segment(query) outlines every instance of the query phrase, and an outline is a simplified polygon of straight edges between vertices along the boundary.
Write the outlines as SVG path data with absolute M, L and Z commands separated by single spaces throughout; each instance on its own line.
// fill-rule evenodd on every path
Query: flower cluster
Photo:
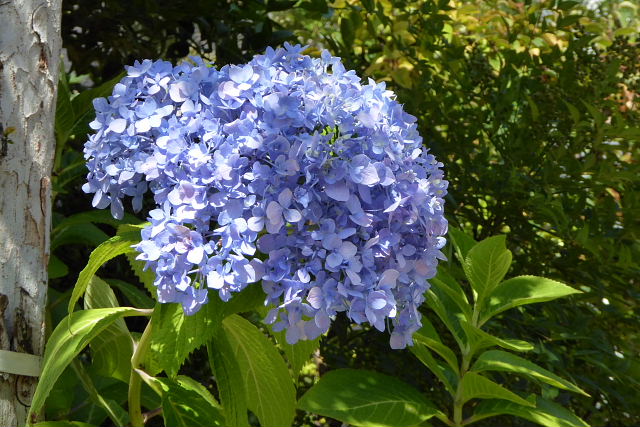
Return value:
M 225 66 L 218 70 L 198 58 L 175 67 L 167 62 L 146 60 L 131 67 L 108 99 L 95 99 L 96 118 L 90 125 L 95 132 L 84 147 L 90 173 L 83 191 L 94 194 L 93 205 L 101 209 L 110 205 L 113 216 L 122 217 L 124 196 L 132 197 L 134 210 L 141 210 L 143 195 L 150 190 L 158 207 L 149 212 L 150 225 L 143 230 L 139 256 L 156 274 L 157 298 L 162 302 L 180 302 L 188 315 L 195 312 L 206 302 L 211 288 L 225 301 L 251 283 L 260 282 L 272 309 L 266 319 L 277 330 L 287 329 L 287 340 L 312 339 L 327 331 L 332 317 L 342 311 L 356 323 L 368 322 L 382 332 L 389 326 L 391 347 L 400 348 L 412 343 L 411 335 L 420 327 L 419 307 L 435 273 L 447 226 L 442 210 L 447 186 L 439 162 L 423 148 L 414 117 L 404 112 L 384 83 L 362 83 L 354 71 L 346 71 L 339 59 L 325 52 L 317 59 L 302 54 L 303 47 L 286 45 L 284 49 L 270 49 L 243 66 Z

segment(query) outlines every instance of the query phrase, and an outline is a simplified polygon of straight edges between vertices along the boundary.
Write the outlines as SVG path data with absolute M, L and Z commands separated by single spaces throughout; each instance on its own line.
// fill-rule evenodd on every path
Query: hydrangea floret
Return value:
M 225 301 L 251 284 L 262 286 L 271 309 L 266 320 L 276 331 L 285 330 L 288 342 L 314 338 L 328 331 L 332 318 L 342 311 L 355 323 L 369 323 L 382 332 L 389 327 L 391 348 L 401 348 L 412 344 L 412 334 L 421 326 L 419 309 L 442 254 L 448 224 L 442 213 L 448 183 L 443 178 L 442 165 L 423 146 L 414 117 L 406 113 L 383 83 L 362 83 L 354 71 L 347 71 L 339 59 L 324 51 L 318 59 L 303 54 L 304 47 L 285 44 L 285 48 L 267 50 L 244 66 L 228 65 L 218 70 L 198 57 L 175 67 L 170 62 L 145 60 L 127 68 L 128 73 L 115 87 L 111 96 L 94 100 L 96 119 L 89 125 L 94 131 L 84 148 L 89 173 L 83 191 L 94 194 L 93 207 L 110 209 L 115 218 L 123 217 L 125 196 L 131 197 L 134 211 L 140 211 L 145 193 L 152 192 L 156 207 L 148 213 L 149 224 L 142 232 L 142 241 L 136 247 L 140 258 L 155 272 L 158 301 L 180 303 L 188 316 L 196 312 L 207 302 L 212 289 Z

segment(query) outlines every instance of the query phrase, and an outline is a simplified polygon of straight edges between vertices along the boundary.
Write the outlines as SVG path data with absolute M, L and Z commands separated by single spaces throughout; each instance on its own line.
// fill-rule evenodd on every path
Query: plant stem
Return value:
M 139 374 L 134 371 L 140 367 L 149 347 L 152 328 L 152 319 L 151 317 L 140 339 L 135 348 L 131 361 L 131 370 L 128 394 L 128 403 L 130 422 L 131 427 L 143 427 L 145 422 L 141 409 L 141 402 L 140 398 L 141 392 L 142 380 Z

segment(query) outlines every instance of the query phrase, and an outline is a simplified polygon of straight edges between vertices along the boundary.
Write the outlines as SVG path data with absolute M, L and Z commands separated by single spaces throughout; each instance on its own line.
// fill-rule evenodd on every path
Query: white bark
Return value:
M 6 155 L 0 157 L 0 349 L 38 355 L 42 355 L 44 344 L 44 314 L 47 286 L 47 266 L 49 257 L 50 207 L 50 177 L 54 153 L 54 124 L 56 92 L 61 44 L 60 33 L 61 0 L 0 0 L 0 122 L 3 126 L 16 128 L 9 138 L 13 143 L 6 146 Z M 0 426 L 20 426 L 25 424 L 25 418 L 38 378 L 0 373 Z

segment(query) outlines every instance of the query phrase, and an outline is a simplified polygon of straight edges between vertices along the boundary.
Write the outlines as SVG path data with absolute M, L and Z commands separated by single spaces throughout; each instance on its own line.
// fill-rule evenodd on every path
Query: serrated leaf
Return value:
M 116 320 L 122 317 L 148 315 L 148 311 L 127 307 L 117 307 L 77 311 L 70 314 L 59 323 L 48 340 L 44 354 L 42 371 L 32 402 L 29 413 L 36 413 L 41 410 L 45 400 L 59 376 L 69 364 L 89 342 L 103 330 Z
M 225 425 L 222 412 L 214 397 L 204 387 L 188 377 L 178 377 L 174 380 L 167 378 L 155 378 L 138 371 L 143 380 L 162 396 L 162 414 L 167 427 L 221 426 Z
M 90 281 L 100 267 L 105 263 L 116 256 L 135 251 L 131 246 L 140 241 L 139 228 L 137 231 L 133 230 L 113 237 L 103 243 L 94 250 L 91 254 L 88 262 L 84 269 L 80 272 L 78 279 L 74 287 L 68 306 L 69 313 L 73 312 L 75 305 L 79 299 L 84 293 Z
M 153 315 L 154 326 L 151 338 L 150 349 L 146 366 L 148 371 L 154 375 L 163 370 L 171 377 L 175 376 L 189 354 L 209 341 L 220 326 L 223 319 L 228 315 L 238 312 L 252 310 L 264 300 L 264 294 L 259 286 L 248 287 L 225 303 L 219 299 L 215 292 L 210 292 L 209 301 L 198 312 L 191 316 L 184 315 L 181 305 L 176 303 L 166 304 L 158 304 Z
M 339 369 L 327 373 L 321 377 L 318 383 L 305 393 L 298 403 L 298 408 L 310 412 L 333 418 L 345 423 L 365 427 L 407 427 L 416 426 L 436 415 L 438 411 L 431 402 L 424 397 L 420 392 L 411 386 L 395 378 L 372 371 L 348 369 Z
M 535 407 L 525 406 L 502 400 L 488 400 L 480 403 L 474 411 L 474 419 L 482 419 L 498 415 L 511 415 L 526 419 L 530 421 L 546 427 L 589 427 L 588 424 L 565 408 L 553 402 L 537 397 Z
M 187 357 L 192 351 L 206 343 L 213 335 L 220 324 L 221 319 L 221 313 L 216 313 L 214 304 L 205 304 L 195 315 L 185 316 L 182 307 L 179 303 L 158 303 L 152 316 L 153 328 L 150 340 L 150 350 L 147 354 L 149 358 L 146 364 L 147 371 L 154 375 L 164 370 L 169 377 L 175 377 Z
M 548 301 L 573 294 L 582 292 L 556 281 L 542 277 L 532 276 L 519 276 L 507 280 L 501 283 L 487 298 L 487 303 L 483 311 L 481 318 L 481 324 L 485 322 L 492 317 L 502 312 L 511 308 L 523 305 Z
M 215 379 L 219 397 L 222 405 L 225 418 L 225 424 L 229 426 L 244 427 L 248 427 L 249 425 L 247 414 L 248 409 L 247 402 L 247 394 L 241 373 L 239 364 L 234 355 L 233 349 L 225 333 L 216 333 L 211 341 L 207 345 L 209 363 Z
M 462 399 L 463 403 L 473 398 L 490 399 L 503 399 L 526 406 L 532 406 L 531 403 L 505 388 L 489 379 L 481 375 L 471 371 L 468 371 L 463 377 L 459 387 L 462 387 Z
M 237 315 L 232 315 L 223 320 L 223 327 L 220 331 L 226 335 L 234 355 L 240 367 L 247 396 L 248 408 L 259 418 L 261 427 L 279 427 L 291 425 L 295 414 L 296 392 L 286 364 L 274 344 L 255 326 L 245 319 Z
M 498 350 L 489 350 L 480 355 L 471 369 L 476 372 L 487 371 L 502 371 L 515 373 L 527 376 L 538 380 L 559 388 L 589 396 L 588 394 L 575 385 L 568 381 L 539 366 L 534 363 L 513 354 Z
M 150 294 L 157 298 L 157 289 L 154 283 L 156 276 L 153 270 L 149 269 L 145 269 L 146 261 L 136 260 L 137 253 L 127 253 L 126 256 L 128 262 L 134 274 L 145 288 Z
M 478 301 L 482 301 L 485 295 L 491 292 L 502 280 L 506 274 L 511 264 L 512 257 L 511 253 L 506 247 L 505 243 L 506 237 L 502 235 L 490 237 L 476 244 L 468 253 L 463 264 L 463 268 L 468 279 L 472 287 L 478 294 Z
M 92 363 L 97 373 L 105 377 L 113 377 L 124 382 L 128 382 L 131 370 L 131 359 L 133 351 L 132 337 L 123 319 L 121 318 L 116 320 L 95 337 L 91 343 Z M 115 295 L 109 285 L 98 277 L 94 276 L 88 285 L 84 300 L 85 309 L 109 308 L 120 306 Z

